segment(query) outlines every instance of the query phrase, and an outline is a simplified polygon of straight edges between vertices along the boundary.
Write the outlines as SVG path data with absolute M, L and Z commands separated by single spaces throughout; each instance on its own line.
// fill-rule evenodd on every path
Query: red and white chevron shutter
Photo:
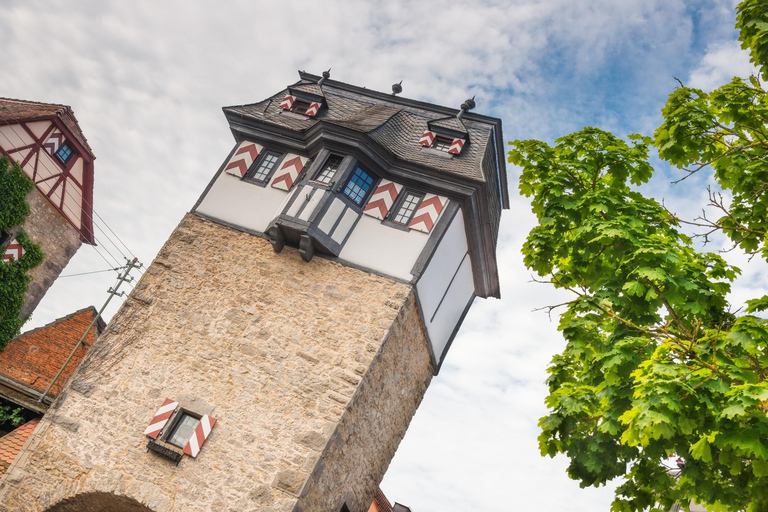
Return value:
M 145 435 L 151 438 L 156 439 L 162 429 L 166 424 L 168 420 L 178 406 L 178 402 L 166 398 L 162 405 L 158 410 L 149 425 L 144 432 Z
M 205 414 L 200 420 L 192 436 L 184 448 L 184 453 L 193 457 L 196 457 L 199 452 L 201 447 L 209 435 L 216 421 L 216 419 Z
M 291 189 L 292 185 L 294 184 L 308 159 L 308 158 L 292 154 L 287 154 L 284 159 L 280 167 L 275 173 L 270 185 L 275 188 L 287 191 Z
M 368 203 L 364 209 L 364 213 L 380 220 L 384 219 L 402 189 L 402 185 L 393 182 L 388 180 L 382 179 L 378 186 L 372 195 Z
M 19 260 L 26 252 L 21 245 L 14 239 L 6 246 L 6 250 L 2 257 L 3 260 L 9 262 L 15 260 Z
M 225 167 L 225 172 L 241 178 L 244 177 L 247 171 L 258 156 L 263 147 L 253 142 L 245 141 L 240 143 L 237 149 Z
M 306 109 L 305 115 L 310 116 L 315 116 L 318 112 L 321 106 L 321 104 L 317 102 L 312 102 L 307 110 Z
M 461 151 L 465 142 L 465 140 L 463 139 L 457 138 L 453 140 L 452 144 L 449 149 L 448 152 L 449 153 L 458 155 Z
M 279 106 L 280 107 L 284 109 L 289 110 L 293 105 L 296 99 L 295 97 L 291 95 L 287 95 L 282 101 Z
M 64 140 L 63 135 L 58 129 L 54 129 L 49 136 L 49 137 L 43 145 L 43 147 L 49 154 L 53 156 L 58 151 L 62 144 Z
M 427 193 L 417 209 L 409 226 L 411 228 L 426 233 L 430 232 L 447 202 L 447 198 Z
M 429 147 L 433 144 L 435 137 L 435 133 L 431 131 L 427 130 L 422 136 L 419 141 L 419 144 Z

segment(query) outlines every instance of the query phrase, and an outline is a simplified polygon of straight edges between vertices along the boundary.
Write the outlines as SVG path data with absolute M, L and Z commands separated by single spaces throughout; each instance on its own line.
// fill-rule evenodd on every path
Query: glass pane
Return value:
M 410 220 L 420 201 L 420 197 L 414 194 L 408 193 L 406 197 L 401 204 L 393 220 L 395 222 L 401 224 L 407 224 Z
M 326 162 L 323 168 L 315 180 L 326 184 L 330 182 L 338 169 L 342 160 L 342 158 L 338 156 L 330 156 Z
M 254 173 L 251 178 L 258 181 L 264 181 L 267 177 L 275 165 L 278 159 L 278 155 L 270 153 L 268 152 L 262 160 L 257 169 Z
M 193 434 L 195 429 L 199 423 L 199 419 L 184 413 L 177 423 L 171 435 L 168 439 L 169 443 L 179 447 L 184 448 Z
M 344 194 L 357 204 L 360 205 L 364 199 L 373 182 L 373 178 L 360 168 L 357 168 L 344 189 Z

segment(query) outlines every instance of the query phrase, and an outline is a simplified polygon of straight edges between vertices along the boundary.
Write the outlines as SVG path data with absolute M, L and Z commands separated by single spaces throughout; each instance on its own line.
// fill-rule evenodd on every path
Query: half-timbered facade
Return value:
M 4 98 L 0 98 L 0 154 L 19 164 L 26 174 L 35 183 L 35 189 L 27 198 L 32 212 L 23 227 L 33 241 L 40 244 L 47 258 L 42 266 L 32 271 L 33 280 L 22 314 L 30 313 L 82 243 L 94 243 L 92 216 L 94 156 L 70 107 L 62 105 Z M 21 248 L 13 238 L 0 241 L 0 251 L 6 260 L 20 256 Z

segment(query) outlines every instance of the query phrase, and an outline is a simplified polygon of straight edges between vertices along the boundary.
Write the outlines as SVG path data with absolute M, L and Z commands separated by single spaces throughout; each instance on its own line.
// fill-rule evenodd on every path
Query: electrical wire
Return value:
M 118 267 L 107 269 L 95 271 L 85 272 L 73 274 L 63 275 L 58 276 L 58 278 L 63 278 L 80 276 L 94 274 L 121 270 L 125 268 L 125 266 L 121 266 L 123 267 Z

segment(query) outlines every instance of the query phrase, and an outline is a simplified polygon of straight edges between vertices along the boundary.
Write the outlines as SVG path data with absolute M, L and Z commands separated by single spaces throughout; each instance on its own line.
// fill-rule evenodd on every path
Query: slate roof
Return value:
M 406 104 L 389 99 L 353 91 L 335 86 L 332 81 L 326 82 L 321 88 L 309 80 L 301 80 L 289 88 L 296 90 L 304 88 L 321 89 L 329 108 L 321 110 L 315 118 L 300 119 L 283 114 L 283 109 L 278 106 L 287 93 L 287 89 L 266 100 L 254 104 L 225 107 L 224 112 L 233 114 L 301 132 L 306 131 L 319 122 L 335 124 L 367 134 L 396 156 L 408 162 L 421 165 L 465 179 L 480 182 L 486 181 L 483 171 L 483 155 L 493 133 L 489 124 L 465 118 L 453 121 L 442 112 L 413 104 Z M 426 149 L 417 142 L 427 129 L 430 121 L 468 133 L 468 142 L 460 154 L 449 158 Z
M 464 133 L 467 133 L 468 131 L 462 120 L 454 116 L 429 121 L 428 125 L 432 128 L 446 128 L 446 129 Z
M 95 158 L 92 150 L 87 141 L 71 108 L 67 105 L 36 102 L 32 101 L 0 97 L 0 123 L 6 124 L 12 121 L 21 121 L 29 119 L 57 116 L 69 130 L 74 138 L 83 146 L 92 158 Z
M 41 419 L 35 418 L 22 425 L 0 438 L 0 476 L 2 476 L 20 453 L 22 448 L 33 432 Z

